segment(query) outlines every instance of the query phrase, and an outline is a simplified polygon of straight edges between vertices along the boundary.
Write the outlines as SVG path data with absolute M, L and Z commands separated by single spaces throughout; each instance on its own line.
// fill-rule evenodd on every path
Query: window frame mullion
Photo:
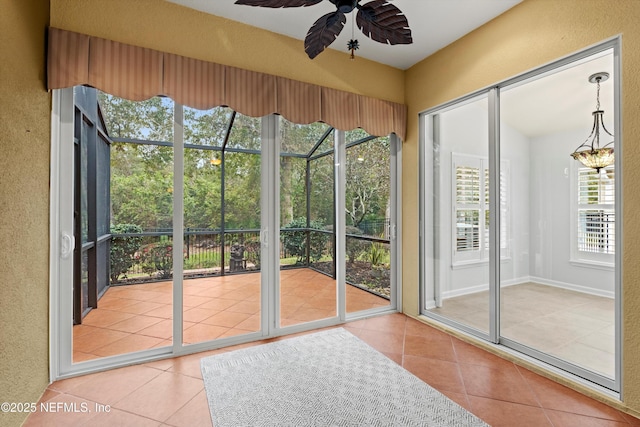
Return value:
M 489 290 L 489 306 L 490 310 L 489 329 L 489 337 L 490 341 L 497 344 L 500 340 L 500 239 L 500 91 L 499 87 L 494 87 L 488 91 L 488 143 L 489 165 L 489 238 Z

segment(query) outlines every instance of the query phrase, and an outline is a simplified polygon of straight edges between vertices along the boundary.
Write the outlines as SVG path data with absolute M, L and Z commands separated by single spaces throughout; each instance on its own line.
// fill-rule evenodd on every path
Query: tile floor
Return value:
M 348 323 L 342 326 L 396 362 L 494 427 L 507 426 L 606 426 L 611 427 L 640 426 L 640 420 L 594 400 L 404 315 L 396 313 Z M 25 426 L 210 426 L 211 422 L 200 371 L 200 358 L 215 354 L 271 341 L 265 340 L 221 349 L 57 381 L 48 387 L 41 400 L 53 406 L 65 404 L 85 405 L 93 412 L 79 413 L 61 412 L 51 413 L 35 412 L 26 420 Z M 109 405 L 109 412 L 96 412 L 95 408 L 101 405 Z
M 154 283 L 110 287 L 99 301 L 98 307 L 85 316 L 82 324 L 73 327 L 73 362 L 79 362 L 114 355 L 172 345 L 172 282 L 158 282 Z M 254 273 L 185 280 L 183 290 L 183 339 L 185 343 L 196 343 L 224 337 L 246 334 L 260 329 L 260 273 Z M 281 271 L 281 326 L 287 326 L 336 316 L 336 298 L 335 281 L 329 277 L 310 269 L 293 269 Z M 347 286 L 347 313 L 390 305 L 389 301 L 353 286 Z
M 502 288 L 501 301 L 501 334 L 505 337 L 601 374 L 610 378 L 614 378 L 615 368 L 615 332 L 614 299 L 606 298 L 535 283 L 526 283 Z M 489 303 L 488 292 L 480 292 L 445 300 L 442 307 L 432 310 L 434 312 L 486 332 L 488 328 L 489 316 Z

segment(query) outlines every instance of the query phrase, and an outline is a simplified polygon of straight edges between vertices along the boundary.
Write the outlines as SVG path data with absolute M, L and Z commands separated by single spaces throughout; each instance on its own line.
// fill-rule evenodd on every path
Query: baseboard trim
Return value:
M 602 297 L 613 299 L 616 297 L 614 291 L 609 291 L 596 289 L 592 288 L 564 282 L 552 280 L 534 276 L 531 276 L 529 281 L 541 284 L 574 291 L 586 294 Z
M 591 295 L 613 299 L 614 297 L 614 292 L 612 291 L 601 290 L 569 283 L 533 276 L 526 276 L 507 280 L 501 282 L 501 287 L 505 287 L 528 283 L 535 283 L 573 291 Z M 480 285 L 442 292 L 442 299 L 447 299 L 486 291 L 490 288 L 488 284 L 483 284 Z M 435 308 L 435 301 L 432 307 L 425 307 L 426 309 Z

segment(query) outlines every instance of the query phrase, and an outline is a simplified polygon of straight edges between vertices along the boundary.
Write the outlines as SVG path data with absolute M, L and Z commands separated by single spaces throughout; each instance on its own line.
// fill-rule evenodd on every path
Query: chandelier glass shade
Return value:
M 606 129 L 603 119 L 604 111 L 600 109 L 600 82 L 608 80 L 609 74 L 604 72 L 594 74 L 589 77 L 589 82 L 597 84 L 597 95 L 596 110 L 592 112 L 593 118 L 593 126 L 591 132 L 583 144 L 582 144 L 570 155 L 576 160 L 580 161 L 584 166 L 598 170 L 611 165 L 615 161 L 613 144 L 613 134 Z M 600 146 L 600 140 L 601 134 L 603 137 L 610 136 L 612 140 L 604 145 Z

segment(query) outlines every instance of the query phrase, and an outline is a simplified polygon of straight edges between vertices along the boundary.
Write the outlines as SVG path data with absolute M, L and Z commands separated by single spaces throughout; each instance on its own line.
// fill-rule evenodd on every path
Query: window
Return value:
M 472 159 L 476 161 L 466 162 L 454 163 L 455 179 L 455 231 L 456 252 L 480 251 L 480 213 L 484 204 L 484 199 L 480 197 L 480 190 L 483 188 L 480 183 L 480 166 L 469 166 L 463 163 L 472 164 L 479 163 L 480 159 Z
M 577 172 L 577 199 L 578 203 L 577 216 L 577 248 L 580 258 L 585 254 L 615 254 L 615 175 L 613 165 L 598 171 L 590 168 L 580 167 Z
M 489 259 L 489 215 L 490 211 L 489 190 L 489 176 L 488 159 L 466 155 L 454 154 L 452 158 L 454 213 L 453 221 L 454 227 L 454 252 L 453 263 L 458 264 L 470 262 L 485 261 Z M 509 169 L 507 161 L 503 161 L 501 165 L 500 178 L 500 210 L 501 220 L 500 224 L 501 256 L 506 257 L 508 248 L 508 190 L 507 186 Z

